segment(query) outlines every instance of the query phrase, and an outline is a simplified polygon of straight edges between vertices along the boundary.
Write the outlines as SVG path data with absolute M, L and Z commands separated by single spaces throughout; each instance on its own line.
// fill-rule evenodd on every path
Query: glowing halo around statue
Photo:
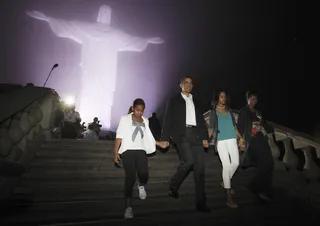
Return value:
M 95 116 L 99 117 L 104 128 L 110 128 L 111 120 L 111 110 L 113 103 L 115 87 L 116 87 L 118 51 L 135 51 L 140 52 L 144 51 L 149 43 L 156 44 L 160 44 L 164 42 L 161 38 L 143 38 L 130 35 L 121 30 L 114 28 L 110 25 L 111 19 L 111 7 L 103 5 L 100 8 L 96 22 L 70 21 L 65 21 L 47 16 L 40 12 L 36 11 L 26 11 L 27 15 L 36 19 L 46 21 L 55 35 L 59 37 L 66 38 L 73 40 L 82 46 L 81 60 L 80 65 L 82 70 L 81 83 L 81 92 L 79 96 L 79 106 L 76 106 L 80 114 L 83 121 L 91 121 Z

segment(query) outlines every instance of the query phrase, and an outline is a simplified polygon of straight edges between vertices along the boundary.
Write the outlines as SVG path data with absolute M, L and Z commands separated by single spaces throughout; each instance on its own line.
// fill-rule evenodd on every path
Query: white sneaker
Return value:
M 143 200 L 146 199 L 147 195 L 146 190 L 145 192 L 145 187 L 144 186 L 140 186 L 138 185 L 139 194 L 139 198 Z
M 132 219 L 133 217 L 133 212 L 131 207 L 127 207 L 129 208 L 126 208 L 124 215 L 124 218 L 127 219 Z

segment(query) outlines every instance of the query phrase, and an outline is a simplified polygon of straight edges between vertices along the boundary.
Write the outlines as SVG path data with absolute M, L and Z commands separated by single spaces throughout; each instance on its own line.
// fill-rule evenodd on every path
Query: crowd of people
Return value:
M 92 122 L 88 123 L 88 126 L 85 126 L 86 122 L 82 122 L 82 120 L 78 111 L 76 111 L 75 104 L 67 105 L 62 102 L 58 106 L 55 113 L 53 136 L 56 137 L 75 139 L 94 140 L 100 140 L 100 134 L 102 125 L 100 123 L 98 117 L 94 117 Z
M 266 133 L 267 126 L 261 117 L 260 113 L 255 108 L 258 101 L 258 94 L 252 90 L 246 93 L 247 104 L 239 111 L 237 123 L 228 103 L 228 93 L 223 90 L 217 92 L 212 101 L 212 108 L 210 112 L 209 125 L 205 123 L 203 113 L 199 111 L 197 99 L 191 94 L 193 87 L 192 77 L 183 77 L 180 83 L 181 92 L 172 97 L 168 103 L 161 131 L 161 127 L 155 115 L 148 119 L 143 116 L 146 105 L 142 99 L 136 99 L 126 115 L 122 116 L 117 129 L 114 150 L 114 162 L 117 166 L 121 160 L 125 173 L 125 190 L 124 194 L 125 204 L 124 219 L 130 219 L 134 217 L 131 203 L 136 177 L 138 178 L 139 199 L 146 199 L 147 193 L 145 188 L 148 180 L 148 154 L 156 153 L 157 147 L 165 149 L 172 143 L 176 145 L 180 163 L 176 172 L 171 179 L 168 189 L 168 195 L 173 198 L 179 198 L 179 188 L 189 173 L 193 170 L 196 190 L 196 209 L 200 212 L 211 212 L 206 202 L 205 185 L 205 178 L 204 149 L 209 147 L 209 140 L 213 142 L 222 164 L 222 181 L 220 185 L 226 192 L 226 205 L 233 209 L 239 207 L 232 197 L 235 193 L 231 181 L 240 164 L 243 168 L 252 167 L 257 168 L 257 173 L 247 186 L 248 190 L 254 194 L 262 201 L 268 202 L 272 200 L 272 190 L 273 160 Z M 153 126 L 149 127 L 152 121 Z

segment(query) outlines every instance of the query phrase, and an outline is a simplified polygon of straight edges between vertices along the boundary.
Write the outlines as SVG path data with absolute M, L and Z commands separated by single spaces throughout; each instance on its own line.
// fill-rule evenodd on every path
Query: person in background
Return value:
M 96 132 L 96 133 L 99 138 L 99 133 L 100 135 L 102 125 L 100 125 L 100 121 L 99 121 L 98 117 L 94 117 L 92 124 L 91 122 L 92 128 L 92 130 Z
M 62 138 L 76 138 L 80 136 L 81 134 L 81 125 L 80 123 L 82 119 L 81 118 L 79 112 L 75 110 L 75 105 L 70 105 L 72 106 L 66 106 L 65 108 L 63 125 L 62 134 Z
M 64 120 L 65 122 L 74 123 L 79 123 L 81 122 L 81 118 L 79 112 L 75 110 L 75 105 L 71 105 L 70 107 L 66 107 L 65 109 L 64 116 Z
M 83 140 L 89 140 L 94 141 L 99 140 L 99 138 L 97 134 L 96 135 L 96 131 L 94 131 L 93 126 L 92 124 L 89 124 L 88 129 L 86 131 L 82 132 Z

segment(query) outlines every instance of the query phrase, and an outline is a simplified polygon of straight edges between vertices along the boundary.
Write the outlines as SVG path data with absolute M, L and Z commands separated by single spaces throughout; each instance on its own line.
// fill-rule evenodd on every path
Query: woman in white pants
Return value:
M 233 200 L 232 195 L 234 194 L 234 190 L 231 187 L 231 180 L 239 165 L 239 152 L 238 147 L 237 138 L 239 138 L 239 145 L 242 146 L 244 145 L 244 140 L 240 134 L 237 130 L 235 121 L 232 113 L 228 107 L 227 100 L 227 93 L 224 91 L 219 91 L 215 96 L 212 102 L 213 107 L 210 114 L 209 131 L 209 137 L 214 136 L 215 141 L 215 145 L 217 149 L 220 159 L 222 163 L 222 177 L 223 181 L 221 185 L 226 191 L 226 205 L 231 208 L 237 208 L 238 206 Z

